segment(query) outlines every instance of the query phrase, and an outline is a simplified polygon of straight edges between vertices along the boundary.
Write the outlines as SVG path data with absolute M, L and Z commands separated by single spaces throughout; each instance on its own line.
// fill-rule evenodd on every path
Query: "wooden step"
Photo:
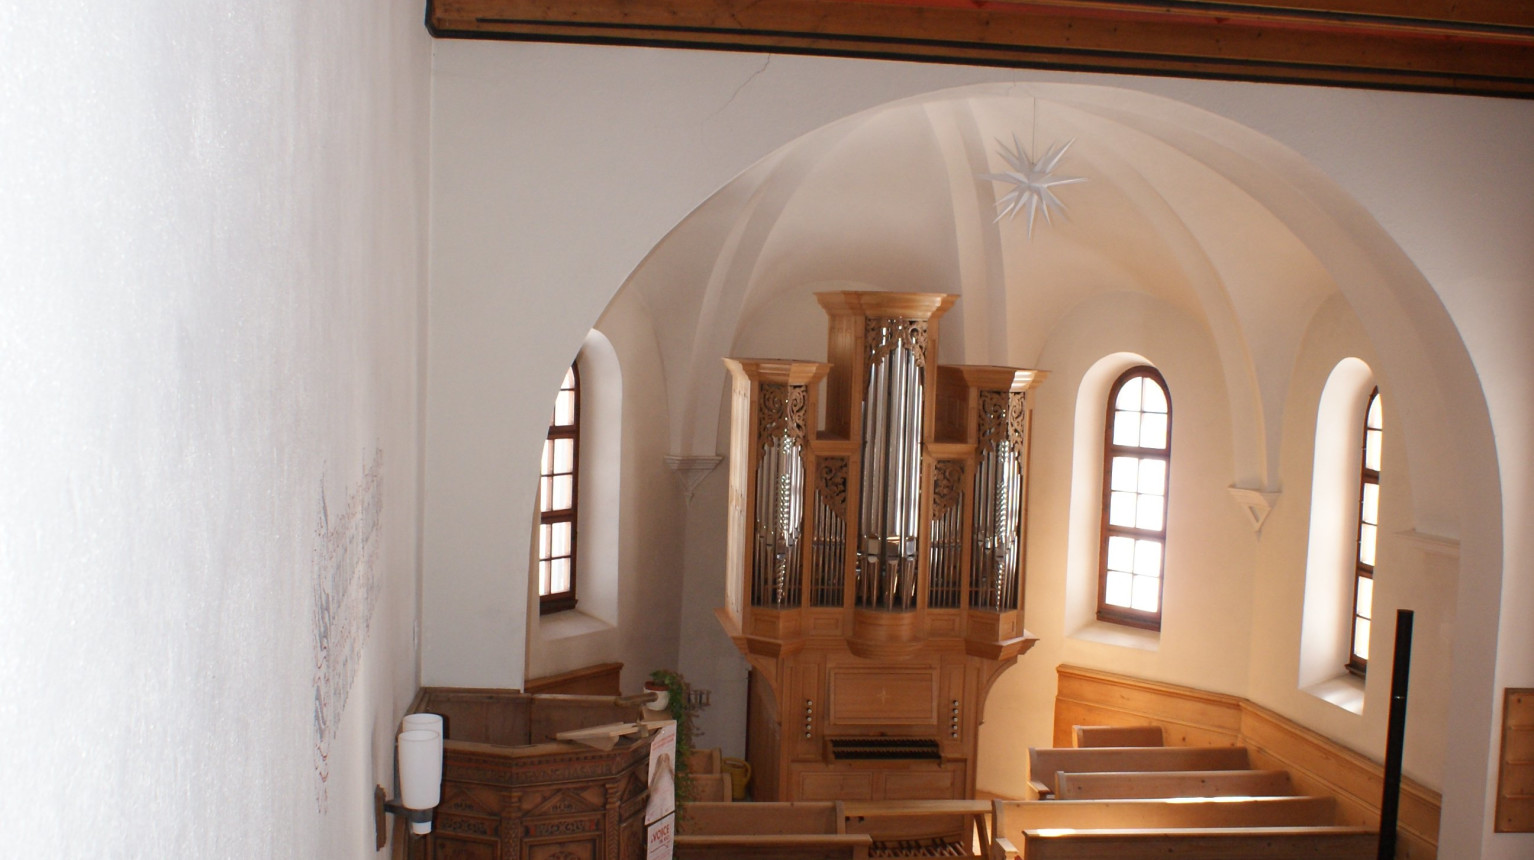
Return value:
M 1229 770 L 1193 770 L 1195 771 L 1098 773 L 1058 773 L 1056 779 L 1057 791 L 1055 796 L 1062 800 L 1081 800 L 1159 798 L 1258 797 L 1293 795 L 1292 783 L 1287 771 Z

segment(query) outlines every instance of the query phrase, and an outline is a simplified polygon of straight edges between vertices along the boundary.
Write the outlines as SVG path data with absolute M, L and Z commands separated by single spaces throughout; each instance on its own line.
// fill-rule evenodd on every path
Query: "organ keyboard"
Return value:
M 939 742 L 933 739 L 870 737 L 843 738 L 827 739 L 828 756 L 831 761 L 854 761 L 863 760 L 896 761 L 906 760 L 917 761 L 941 761 L 942 757 Z

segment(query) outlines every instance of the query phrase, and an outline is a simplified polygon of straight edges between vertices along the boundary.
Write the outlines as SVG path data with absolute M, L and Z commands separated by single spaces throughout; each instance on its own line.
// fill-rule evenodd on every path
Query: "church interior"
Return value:
M 871 699 L 920 687 L 943 749 L 966 763 L 942 793 L 1027 798 L 1031 749 L 1058 745 L 1060 696 L 1081 678 L 1122 677 L 1248 704 L 1377 763 L 1385 752 L 1395 611 L 1416 617 L 1403 773 L 1442 806 L 1430 838 L 1439 858 L 1529 858 L 1534 836 L 1500 828 L 1505 696 L 1534 680 L 1534 516 L 1534 102 L 1518 97 L 740 50 L 433 37 L 418 1 L 272 2 L 231 9 L 182 4 L 13 8 L 0 17 L 8 74 L 0 77 L 0 678 L 4 683 L 0 805 L 23 823 L 10 841 L 21 856 L 373 857 L 395 849 L 374 846 L 373 787 L 393 785 L 399 721 L 423 688 L 514 688 L 597 664 L 620 663 L 624 693 L 665 668 L 707 694 L 699 743 L 752 762 L 782 800 L 813 796 L 814 774 L 790 756 L 762 770 L 763 712 L 797 733 L 801 706 L 765 679 L 842 677 L 869 702 L 834 701 L 848 724 L 882 725 Z M 1009 526 L 1013 589 L 929 597 L 939 539 L 922 534 L 921 598 L 906 628 L 886 623 L 907 585 L 855 595 L 865 563 L 847 540 L 832 597 L 753 592 L 744 489 L 761 474 L 810 487 L 829 457 L 859 477 L 862 355 L 833 333 L 922 316 L 927 425 L 907 478 L 926 487 L 947 456 Z M 1107 561 L 1115 482 L 1113 403 L 1136 370 L 1163 424 L 1150 517 L 1124 533 L 1156 551 L 1150 568 Z M 798 442 L 809 468 L 759 472 L 738 402 L 782 365 L 809 400 Z M 580 387 L 575 528 L 546 527 L 539 514 L 551 412 L 572 366 Z M 962 425 L 962 378 L 1014 395 L 1017 487 L 985 489 L 974 426 Z M 1006 209 L 1024 167 L 1045 179 L 1035 208 Z M 1366 613 L 1359 599 L 1360 496 L 1370 503 Z M 979 566 L 979 525 L 963 528 L 963 567 Z M 816 635 L 846 638 L 850 650 L 817 657 Z

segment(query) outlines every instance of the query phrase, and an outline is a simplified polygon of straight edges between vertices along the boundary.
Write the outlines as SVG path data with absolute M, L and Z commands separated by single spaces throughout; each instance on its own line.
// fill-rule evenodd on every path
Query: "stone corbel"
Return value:
M 674 473 L 681 485 L 685 500 L 689 505 L 697 488 L 701 483 L 723 459 L 721 456 L 667 455 L 663 458 L 666 464 Z
M 1275 491 L 1265 491 L 1231 485 L 1228 489 L 1232 497 L 1246 514 L 1255 533 L 1260 536 L 1263 524 L 1282 493 Z

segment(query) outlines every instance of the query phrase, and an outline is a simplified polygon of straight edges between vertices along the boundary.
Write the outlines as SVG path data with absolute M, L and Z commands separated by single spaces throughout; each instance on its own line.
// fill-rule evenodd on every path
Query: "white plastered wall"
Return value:
M 525 533 L 499 525 L 523 514 L 549 391 L 584 332 L 651 249 L 702 200 L 777 147 L 828 123 L 900 97 L 971 83 L 1002 80 L 1064 80 L 1066 76 L 838 60 L 552 46 L 443 43 L 438 46 L 435 78 L 432 337 L 425 674 L 436 683 L 516 684 L 525 664 L 518 619 L 524 614 Z M 1458 856 L 1513 857 L 1528 842 L 1489 834 L 1488 791 L 1492 704 L 1497 683 L 1528 683 L 1534 667 L 1529 649 L 1497 651 L 1497 604 L 1528 607 L 1534 595 L 1526 576 L 1501 577 L 1502 554 L 1524 550 L 1532 404 L 1522 381 L 1531 349 L 1517 332 L 1534 317 L 1525 285 L 1534 279 L 1527 241 L 1534 176 L 1517 142 L 1534 135 L 1534 110 L 1519 102 L 1299 88 L 1087 76 L 1073 79 L 1169 96 L 1221 115 L 1274 140 L 1264 194 L 1348 296 L 1367 309 L 1366 335 L 1394 364 L 1428 376 L 1462 427 L 1426 426 L 1427 440 L 1452 437 L 1470 499 L 1451 498 L 1452 487 L 1416 487 L 1414 528 L 1462 541 L 1450 695 L 1464 704 L 1461 730 L 1444 739 L 1445 851 Z M 682 633 L 708 629 L 718 570 L 718 543 L 702 528 L 700 506 L 723 496 L 716 473 L 699 490 L 688 515 Z M 699 656 L 717 648 L 717 638 L 684 641 L 679 661 L 703 684 L 738 690 L 738 664 Z M 1267 422 L 1282 421 L 1284 354 L 1264 358 Z M 1278 432 L 1256 427 L 1275 460 L 1267 481 L 1284 474 Z M 1234 546 L 1256 540 L 1228 497 L 1220 506 L 1247 535 L 1227 538 Z M 993 708 L 988 739 L 1038 728 L 1002 726 Z M 1403 181 L 1433 164 L 1455 166 L 1421 181 Z M 1241 686 L 1244 669 L 1232 667 L 1219 685 Z M 1167 661 L 1169 677 L 1190 677 L 1192 667 Z M 1029 685 L 1030 696 L 1048 698 L 1054 687 Z M 1417 458 L 1423 469 L 1441 476 L 1442 465 Z M 1200 131 L 1221 136 L 1217 122 Z
M 679 639 L 674 634 L 680 617 L 683 522 L 672 514 L 680 505 L 680 486 L 665 465 L 666 414 L 665 389 L 648 310 L 636 294 L 623 294 L 609 306 L 586 341 L 588 353 L 602 351 L 605 358 L 583 355 L 582 362 L 602 360 L 601 378 L 582 377 L 583 387 L 615 382 L 630 393 L 591 390 L 593 397 L 583 399 L 580 503 L 578 605 L 576 610 L 539 616 L 536 604 L 536 577 L 529 576 L 527 678 L 543 677 L 605 662 L 622 662 L 621 685 L 625 692 L 637 692 L 653 669 L 677 669 Z
M 1348 543 L 1345 570 L 1334 566 L 1312 569 L 1311 539 L 1312 465 L 1317 416 L 1324 388 L 1339 363 L 1349 358 L 1374 368 L 1380 363 L 1355 313 L 1338 298 L 1319 309 L 1301 346 L 1285 412 L 1284 491 L 1263 526 L 1254 579 L 1251 685 L 1250 698 L 1380 759 L 1383 750 L 1390 693 L 1389 660 L 1397 608 L 1413 609 L 1415 616 L 1408 723 L 1406 774 L 1434 787 L 1444 785 L 1445 742 L 1450 726 L 1451 663 L 1460 577 L 1453 555 L 1455 544 L 1415 530 L 1410 514 L 1413 485 L 1401 442 L 1414 428 L 1399 421 L 1388 423 L 1381 480 L 1381 534 L 1376 572 L 1372 649 L 1377 655 L 1365 684 L 1362 715 L 1328 701 L 1337 690 L 1317 682 L 1340 674 L 1346 657 L 1354 543 Z M 1302 661 L 1302 648 L 1317 644 L 1302 639 L 1302 608 L 1307 600 L 1322 599 L 1310 578 L 1337 576 L 1345 593 L 1336 616 L 1338 641 L 1327 648 L 1327 667 L 1306 666 Z M 1392 391 L 1402 383 L 1381 373 L 1373 377 L 1380 387 L 1387 422 L 1392 422 Z M 1350 506 L 1357 506 L 1357 487 L 1351 490 Z M 1350 473 L 1357 473 L 1355 456 Z M 1356 525 L 1356 512 L 1347 516 Z
M 256 4 L 10 4 L 0 16 L 5 72 L 0 78 L 0 529 L 0 719 L 0 805 L 14 821 L 5 852 L 26 857 L 373 857 L 372 787 L 392 784 L 394 731 L 417 683 L 421 418 L 425 324 L 430 39 L 421 31 L 419 3 L 273 1 Z M 314 587 L 324 572 L 326 515 L 332 534 L 370 535 L 375 554 L 345 570 L 377 585 L 372 612 L 354 615 L 349 639 L 317 627 Z M 355 648 L 344 704 L 331 698 L 333 729 L 322 761 L 315 727 L 317 639 Z
M 1026 795 L 1027 746 L 1051 744 L 1056 666 L 1063 662 L 1239 695 L 1246 689 L 1252 535 L 1225 489 L 1231 464 L 1230 431 L 1219 365 L 1207 329 L 1176 308 L 1138 292 L 1105 292 L 1079 303 L 1052 332 L 1036 364 L 1051 371 L 1035 401 L 1028 532 L 1026 625 L 1040 642 L 993 686 L 982 735 L 981 785 L 1003 794 Z M 1101 444 L 1106 385 L 1091 410 L 1097 420 L 1083 433 L 1076 398 L 1084 377 L 1105 356 L 1126 352 L 1145 358 L 1166 378 L 1173 414 L 1167 521 L 1168 534 L 1162 631 L 1158 634 L 1096 622 L 1097 540 L 1101 507 Z M 1081 434 L 1096 440 L 1091 463 L 1081 464 L 1073 454 Z

